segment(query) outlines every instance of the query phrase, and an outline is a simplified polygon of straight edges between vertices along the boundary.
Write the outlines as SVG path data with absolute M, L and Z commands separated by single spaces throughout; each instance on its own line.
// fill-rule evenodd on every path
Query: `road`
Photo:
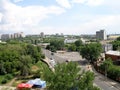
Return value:
M 83 59 L 82 58 L 77 52 L 69 52 L 62 54 L 64 53 L 54 53 L 54 55 L 51 55 L 51 52 L 48 50 L 42 49 L 42 50 L 46 57 L 47 56 L 49 58 L 54 58 L 55 62 L 60 63 L 62 63 L 66 61 L 67 60 L 78 62 L 80 65 L 82 70 L 87 70 L 88 68 L 87 69 L 88 65 L 87 60 Z M 93 69 L 95 68 L 91 68 L 95 75 L 95 77 L 94 84 L 99 87 L 103 90 L 120 90 L 120 83 L 118 83 L 114 81 L 107 78 L 107 80 L 105 77 L 99 73 L 98 73 Z

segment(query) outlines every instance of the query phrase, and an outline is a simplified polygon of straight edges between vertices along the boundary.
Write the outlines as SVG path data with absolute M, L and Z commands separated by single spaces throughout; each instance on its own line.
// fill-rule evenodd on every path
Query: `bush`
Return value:
M 6 74 L 8 75 L 5 75 L 5 78 L 9 80 L 10 80 L 14 77 L 10 74 Z
M 1 83 L 3 84 L 7 83 L 8 80 L 4 78 Z

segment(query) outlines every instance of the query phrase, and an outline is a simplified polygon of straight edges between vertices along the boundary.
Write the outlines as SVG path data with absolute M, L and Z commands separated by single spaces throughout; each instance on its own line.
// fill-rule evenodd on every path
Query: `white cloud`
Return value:
M 39 27 L 39 23 L 43 20 L 47 18 L 52 14 L 53 15 L 58 15 L 64 13 L 65 11 L 64 9 L 57 6 L 50 6 L 46 7 L 42 6 L 25 6 L 27 7 L 18 6 L 12 3 L 8 0 L 0 0 L 0 10 L 1 8 L 0 12 L 4 16 L 1 16 L 1 14 L 0 13 L 0 17 L 1 18 L 0 21 L 1 21 L 0 24 L 1 22 L 0 26 L 0 30 L 7 30 L 5 31 L 12 30 L 16 31 L 25 30 L 30 30 L 29 26 L 30 28 L 30 26 L 33 27 Z
M 3 16 L 1 12 L 0 15 L 0 23 L 1 21 Z
M 104 0 L 88 0 L 86 4 L 92 6 L 98 6 L 103 4 L 104 2 Z
M 114 29 L 116 32 L 119 28 L 117 27 L 119 27 L 120 19 L 120 15 L 104 15 L 106 16 L 102 15 L 104 16 L 100 16 L 92 19 L 91 21 L 87 22 L 86 22 L 82 24 L 77 28 L 80 28 L 82 31 L 82 33 L 86 33 L 84 32 L 89 33 L 91 32 L 92 34 L 94 32 L 95 34 L 95 31 L 102 29 L 110 29 L 107 31 L 111 31 L 107 33 L 114 32 Z
M 84 5 L 93 6 L 98 6 L 103 4 L 104 0 L 72 0 L 73 3 L 86 4 Z
M 61 6 L 65 8 L 71 8 L 71 4 L 70 4 L 69 0 L 56 0 L 57 3 Z
M 86 0 L 72 0 L 73 3 L 78 3 L 82 4 L 88 1 Z
M 24 0 L 14 0 L 15 3 L 23 1 Z

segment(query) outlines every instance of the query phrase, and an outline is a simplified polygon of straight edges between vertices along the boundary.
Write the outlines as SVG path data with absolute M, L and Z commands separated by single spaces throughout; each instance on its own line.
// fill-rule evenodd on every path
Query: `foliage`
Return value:
M 78 47 L 82 45 L 83 44 L 81 40 L 79 40 L 75 41 L 76 48 L 77 47 Z
M 87 44 L 81 47 L 80 54 L 81 54 L 83 58 L 85 58 L 91 62 L 93 62 L 97 60 L 100 55 L 100 54 L 102 50 L 101 44 L 97 43 L 89 43 L 91 44 Z
M 64 48 L 64 41 L 63 40 L 59 40 L 55 39 L 57 40 L 53 40 L 50 42 L 50 46 L 49 44 L 46 49 L 48 49 L 52 51 L 52 52 L 56 52 L 56 50 L 63 50 Z
M 120 41 L 120 37 L 119 37 L 115 40 Z
M 71 44 L 68 48 L 68 51 L 76 51 L 76 47 L 75 44 Z
M 77 63 L 69 62 L 70 63 L 65 63 L 57 65 L 55 68 L 55 72 L 49 71 L 51 70 L 46 70 L 45 74 L 44 72 L 44 77 L 48 84 L 48 89 L 51 90 L 75 90 L 73 89 L 82 90 L 99 90 L 98 88 L 93 86 L 94 75 L 93 73 L 88 71 L 88 72 L 79 73 L 80 69 L 81 68 L 79 68 Z
M 119 50 L 120 48 L 120 41 L 114 41 L 112 42 L 113 46 L 113 50 Z
M 120 67 L 117 66 L 113 64 L 112 60 L 108 58 L 109 59 L 107 59 L 103 62 L 104 63 L 100 65 L 99 70 L 103 72 L 104 72 L 104 75 L 106 71 L 107 72 L 107 76 L 112 79 L 116 80 L 120 82 Z
M 19 64 L 20 68 L 20 75 L 25 76 L 29 75 L 30 73 L 30 65 L 32 62 L 32 60 L 30 56 L 28 55 L 26 56 L 22 56 L 20 59 L 20 66 Z
M 10 80 L 14 77 L 10 74 L 6 74 L 5 77 L 7 80 Z
M 4 44 L 0 44 L 0 75 L 11 74 L 16 75 L 14 74 L 20 72 L 19 74 L 24 76 L 25 75 L 29 75 L 30 73 L 30 65 L 36 63 L 44 57 L 45 56 L 42 56 L 41 48 L 39 47 L 24 43 L 18 42 L 17 43 L 13 41 L 9 41 L 9 43 Z
M 7 79 L 4 78 L 1 83 L 3 84 L 7 83 Z

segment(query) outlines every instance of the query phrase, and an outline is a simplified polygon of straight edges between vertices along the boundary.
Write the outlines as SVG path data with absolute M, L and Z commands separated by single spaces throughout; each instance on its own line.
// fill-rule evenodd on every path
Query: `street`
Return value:
M 42 50 L 46 57 L 50 58 L 54 58 L 55 62 L 58 63 L 62 63 L 67 61 L 65 60 L 68 60 L 78 62 L 81 68 L 81 69 L 86 71 L 89 70 L 94 72 L 95 76 L 94 84 L 99 87 L 103 90 L 120 90 L 120 83 L 114 81 L 107 78 L 106 80 L 106 77 L 99 73 L 94 70 L 95 69 L 91 67 L 87 67 L 89 66 L 87 60 L 83 59 L 80 55 L 80 54 L 76 52 L 72 52 L 58 53 L 54 53 L 52 56 L 51 53 L 49 50 L 42 49 Z

